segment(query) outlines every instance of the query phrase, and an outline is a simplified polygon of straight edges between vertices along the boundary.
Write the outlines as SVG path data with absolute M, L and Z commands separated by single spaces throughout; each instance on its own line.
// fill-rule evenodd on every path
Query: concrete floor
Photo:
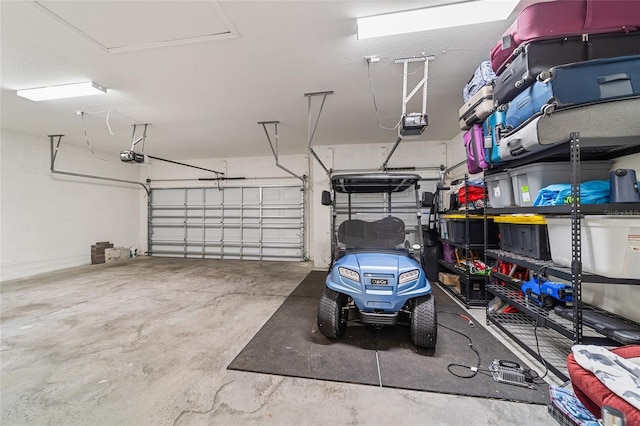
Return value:
M 293 425 L 316 424 L 525 425 L 556 424 L 544 406 L 403 390 L 284 377 L 226 370 L 229 364 L 312 268 L 309 263 L 147 258 L 140 257 L 111 264 L 87 266 L 1 283 L 1 365 L 0 388 L 1 424 L 6 425 L 242 425 L 261 424 Z

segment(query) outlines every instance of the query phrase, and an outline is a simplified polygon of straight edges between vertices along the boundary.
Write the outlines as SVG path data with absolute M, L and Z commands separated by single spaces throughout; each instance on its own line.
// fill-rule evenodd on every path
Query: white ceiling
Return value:
M 436 55 L 429 63 L 428 102 L 429 126 L 419 140 L 449 140 L 459 133 L 457 112 L 462 103 L 461 90 L 481 60 L 488 59 L 490 48 L 513 20 L 515 13 L 506 21 L 365 40 L 356 40 L 356 17 L 424 7 L 453 1 L 342 1 L 79 1 L 1 2 L 1 127 L 41 136 L 64 133 L 64 143 L 85 144 L 82 116 L 75 113 L 83 110 L 88 138 L 93 148 L 112 154 L 130 148 L 133 123 L 150 123 L 144 153 L 171 159 L 215 158 L 272 155 L 263 128 L 256 122 L 278 120 L 278 148 L 280 155 L 307 152 L 308 102 L 305 92 L 335 91 L 326 100 L 312 144 L 394 142 L 398 134 L 378 127 L 364 56 L 377 55 L 383 59 L 369 67 L 382 126 L 393 127 L 401 116 L 402 66 L 393 59 L 424 55 Z M 15 90 L 91 80 L 109 88 L 108 95 L 37 102 L 18 97 Z M 420 62 L 410 65 L 409 88 L 414 87 L 423 75 Z M 312 117 L 315 121 L 322 97 L 311 97 Z M 421 97 L 418 93 L 406 112 L 419 112 Z

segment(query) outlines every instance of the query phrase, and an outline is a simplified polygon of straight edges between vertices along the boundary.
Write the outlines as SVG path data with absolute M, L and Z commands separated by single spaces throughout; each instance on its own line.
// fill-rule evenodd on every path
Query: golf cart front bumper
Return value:
M 430 294 L 432 290 L 419 263 L 406 255 L 385 253 L 352 253 L 344 256 L 335 262 L 326 280 L 326 286 L 333 290 L 351 297 L 359 310 L 363 322 L 378 324 L 394 324 L 397 320 L 397 314 L 403 307 L 409 299 Z
M 360 311 L 360 318 L 361 322 L 366 324 L 385 325 L 394 325 L 397 323 L 399 314 L 398 312 L 390 313 L 372 312 L 368 312 Z

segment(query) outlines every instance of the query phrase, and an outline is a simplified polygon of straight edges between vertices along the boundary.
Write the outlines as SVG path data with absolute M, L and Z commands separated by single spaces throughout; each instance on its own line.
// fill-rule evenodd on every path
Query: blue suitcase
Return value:
M 537 82 L 513 99 L 508 105 L 506 116 L 506 126 L 512 129 L 517 127 L 531 117 L 540 112 L 547 114 L 551 113 L 557 108 L 631 96 L 640 94 L 640 55 L 633 55 L 613 58 L 601 59 L 575 63 L 552 68 L 540 74 Z
M 500 164 L 504 162 L 499 155 L 499 146 L 501 134 L 505 129 L 505 119 L 506 113 L 503 108 L 498 108 L 483 122 L 484 136 L 485 140 L 484 144 L 485 150 L 485 159 L 489 164 L 494 165 Z

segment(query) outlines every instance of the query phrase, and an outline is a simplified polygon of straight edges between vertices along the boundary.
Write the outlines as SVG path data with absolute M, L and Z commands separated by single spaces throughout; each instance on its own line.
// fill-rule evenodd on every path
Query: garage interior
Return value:
M 344 339 L 333 341 L 321 335 L 315 323 L 319 288 L 332 261 L 331 210 L 321 204 L 322 192 L 330 189 L 331 174 L 410 172 L 420 175 L 421 191 L 440 195 L 441 210 L 449 208 L 449 188 L 468 177 L 465 147 L 459 121 L 463 86 L 521 11 L 537 1 L 487 1 L 509 9 L 504 19 L 359 40 L 357 18 L 461 3 L 456 0 L 403 1 L 209 1 L 35 1 L 1 2 L 0 287 L 1 353 L 0 403 L 2 424 L 389 424 L 556 424 L 549 412 L 549 386 L 568 386 L 564 362 L 573 343 L 537 326 L 529 336 L 557 368 L 553 371 L 487 318 L 488 291 L 483 306 L 468 306 L 439 282 L 432 283 L 440 311 L 436 351 L 414 349 L 405 325 L 381 328 L 351 324 Z M 584 283 L 583 300 L 639 324 L 637 286 L 630 278 L 628 285 L 604 286 Z M 107 93 L 36 102 L 17 95 L 17 90 L 92 81 Z M 494 381 L 485 368 L 497 358 L 516 361 L 537 374 L 534 389 Z M 401 135 L 403 115 L 428 110 L 428 126 L 415 135 Z M 614 158 L 611 168 L 640 169 L 640 153 Z M 423 225 L 431 212 L 425 203 Z M 315 288 L 303 287 L 313 276 Z

